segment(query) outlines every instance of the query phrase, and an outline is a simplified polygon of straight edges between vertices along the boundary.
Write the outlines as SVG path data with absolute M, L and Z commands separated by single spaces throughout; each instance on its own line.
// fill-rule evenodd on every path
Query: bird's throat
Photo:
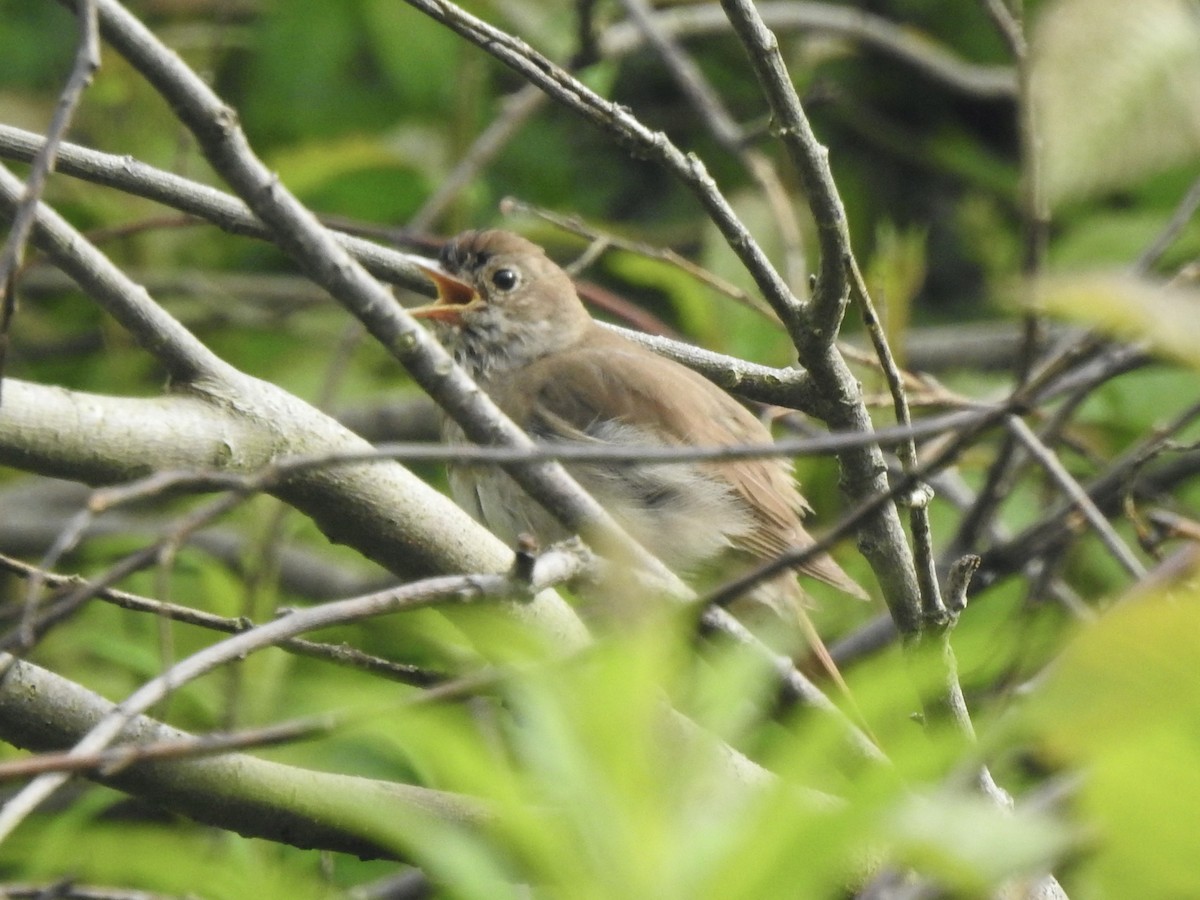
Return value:
M 576 341 L 575 335 L 564 333 L 549 322 L 523 322 L 519 328 L 497 316 L 478 316 L 460 324 L 434 323 L 435 331 L 440 341 L 458 363 L 477 381 L 484 383 L 518 370 L 541 358 L 559 352 Z

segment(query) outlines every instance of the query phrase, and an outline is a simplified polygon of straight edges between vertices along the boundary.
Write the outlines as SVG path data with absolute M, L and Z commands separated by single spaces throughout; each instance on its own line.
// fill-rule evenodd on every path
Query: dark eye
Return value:
M 512 269 L 506 268 L 499 268 L 491 276 L 491 283 L 499 290 L 505 292 L 512 290 L 517 285 L 519 278 L 517 272 Z

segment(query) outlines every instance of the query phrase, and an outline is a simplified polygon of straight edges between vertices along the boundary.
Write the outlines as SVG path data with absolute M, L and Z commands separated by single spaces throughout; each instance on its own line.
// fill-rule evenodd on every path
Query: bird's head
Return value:
M 439 291 L 436 302 L 409 311 L 416 317 L 430 321 L 443 344 L 477 377 L 518 367 L 578 342 L 592 323 L 568 275 L 537 245 L 509 231 L 468 231 L 445 243 L 439 258 L 441 270 L 424 269 Z

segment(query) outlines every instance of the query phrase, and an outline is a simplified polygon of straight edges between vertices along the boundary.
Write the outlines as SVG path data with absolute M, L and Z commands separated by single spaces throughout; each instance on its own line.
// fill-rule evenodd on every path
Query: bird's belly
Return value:
M 684 575 L 728 549 L 734 538 L 751 528 L 748 512 L 723 485 L 706 475 L 698 466 L 680 464 L 656 466 L 573 465 L 566 468 L 630 535 L 672 569 Z M 449 474 L 453 498 L 511 547 L 522 534 L 531 534 L 543 545 L 569 537 L 571 533 L 498 468 L 454 467 Z
M 514 548 L 522 535 L 530 535 L 544 546 L 569 537 L 570 533 L 506 474 L 497 467 L 455 466 L 449 469 L 449 482 L 453 500 L 509 546 Z

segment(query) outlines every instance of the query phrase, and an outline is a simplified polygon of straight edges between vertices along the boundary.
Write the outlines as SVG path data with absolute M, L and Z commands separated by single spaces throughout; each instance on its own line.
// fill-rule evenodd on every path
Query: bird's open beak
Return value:
M 482 300 L 471 285 L 445 273 L 428 267 L 417 265 L 421 272 L 434 283 L 439 297 L 435 302 L 407 310 L 413 317 L 442 321 L 457 325 L 462 324 L 462 313 L 466 308 L 481 304 Z

